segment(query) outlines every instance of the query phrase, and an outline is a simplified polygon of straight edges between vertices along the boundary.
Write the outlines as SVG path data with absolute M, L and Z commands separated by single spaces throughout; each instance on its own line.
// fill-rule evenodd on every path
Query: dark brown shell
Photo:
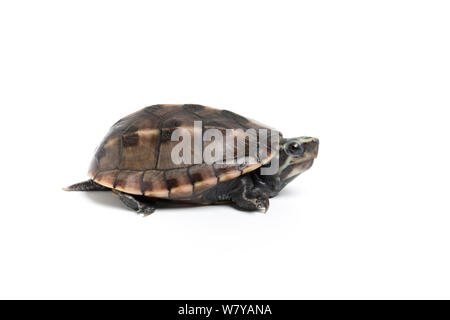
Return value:
M 204 163 L 191 165 L 184 164 L 174 165 L 170 158 L 172 147 L 176 145 L 178 141 L 171 141 L 171 134 L 177 128 L 183 127 L 193 132 L 194 121 L 202 121 L 203 129 L 215 128 L 220 130 L 233 129 L 271 129 L 265 126 L 258 124 L 232 112 L 198 105 L 154 105 L 136 112 L 118 121 L 110 130 L 98 148 L 89 170 L 89 176 L 96 182 L 104 186 L 131 194 L 160 198 L 181 199 L 188 199 L 195 195 L 214 187 L 217 183 L 230 180 L 250 171 L 254 170 L 271 160 L 278 150 L 278 144 L 273 151 L 270 147 L 270 143 L 258 146 L 267 148 L 267 157 L 254 164 L 219 164 L 209 165 Z

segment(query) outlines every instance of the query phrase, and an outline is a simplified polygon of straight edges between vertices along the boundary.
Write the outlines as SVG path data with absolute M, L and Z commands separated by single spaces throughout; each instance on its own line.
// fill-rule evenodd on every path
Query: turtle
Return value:
M 121 119 L 113 125 L 95 152 L 88 171 L 89 180 L 63 188 L 67 191 L 113 191 L 125 205 L 136 212 L 148 215 L 155 211 L 158 199 L 199 204 L 214 204 L 229 203 L 242 210 L 252 211 L 263 210 L 267 212 L 269 205 L 269 199 L 277 195 L 285 186 L 299 175 L 311 167 L 318 153 L 319 139 L 312 137 L 303 136 L 287 139 L 278 131 L 233 112 L 195 104 L 160 104 L 146 107 Z M 173 151 L 180 140 L 173 139 L 175 132 L 194 133 L 194 141 L 200 132 L 200 158 L 191 150 L 178 152 L 191 161 L 173 161 Z M 216 151 L 212 160 L 206 161 L 206 151 L 214 141 L 221 148 L 223 155 Z M 206 138 L 209 129 L 230 139 Z M 260 136 L 261 131 L 266 133 Z

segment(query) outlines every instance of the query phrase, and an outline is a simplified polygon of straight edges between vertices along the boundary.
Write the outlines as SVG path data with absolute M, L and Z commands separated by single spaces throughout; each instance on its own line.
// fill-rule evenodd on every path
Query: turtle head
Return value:
M 319 141 L 317 138 L 309 137 L 296 137 L 298 138 L 284 139 L 280 140 L 279 167 L 277 175 L 280 180 L 280 190 L 300 174 L 309 169 L 313 163 L 318 154 Z

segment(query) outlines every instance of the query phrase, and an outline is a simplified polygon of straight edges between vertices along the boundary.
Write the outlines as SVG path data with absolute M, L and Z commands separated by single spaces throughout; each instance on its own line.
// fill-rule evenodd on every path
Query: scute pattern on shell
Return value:
M 257 164 L 219 164 L 209 165 L 204 163 L 191 165 L 184 164 L 176 165 L 171 161 L 171 150 L 179 141 L 171 141 L 172 132 L 179 127 L 188 130 L 194 137 L 194 121 L 202 121 L 202 130 L 213 128 L 223 132 L 227 129 L 270 129 L 227 110 L 220 110 L 199 105 L 156 105 L 145 108 L 123 118 L 114 124 L 98 148 L 92 161 L 89 171 L 89 176 L 96 182 L 107 187 L 132 194 L 159 198 L 182 199 L 188 199 L 215 186 L 218 182 L 224 182 L 256 169 L 273 158 L 278 148 L 272 150 L 269 143 L 259 143 L 259 148 L 267 148 L 267 157 L 260 159 Z M 236 146 L 230 146 L 225 143 L 223 148 L 233 148 L 230 152 L 234 157 L 236 154 Z M 203 142 L 205 147 L 212 142 Z M 248 155 L 248 146 L 245 147 L 246 155 Z

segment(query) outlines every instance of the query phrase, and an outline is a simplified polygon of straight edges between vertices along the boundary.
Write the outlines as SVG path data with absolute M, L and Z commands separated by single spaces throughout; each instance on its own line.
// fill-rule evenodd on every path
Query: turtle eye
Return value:
M 299 156 L 303 154 L 304 150 L 303 146 L 297 142 L 295 141 L 291 141 L 293 142 L 289 142 L 286 147 L 286 152 L 291 156 Z

